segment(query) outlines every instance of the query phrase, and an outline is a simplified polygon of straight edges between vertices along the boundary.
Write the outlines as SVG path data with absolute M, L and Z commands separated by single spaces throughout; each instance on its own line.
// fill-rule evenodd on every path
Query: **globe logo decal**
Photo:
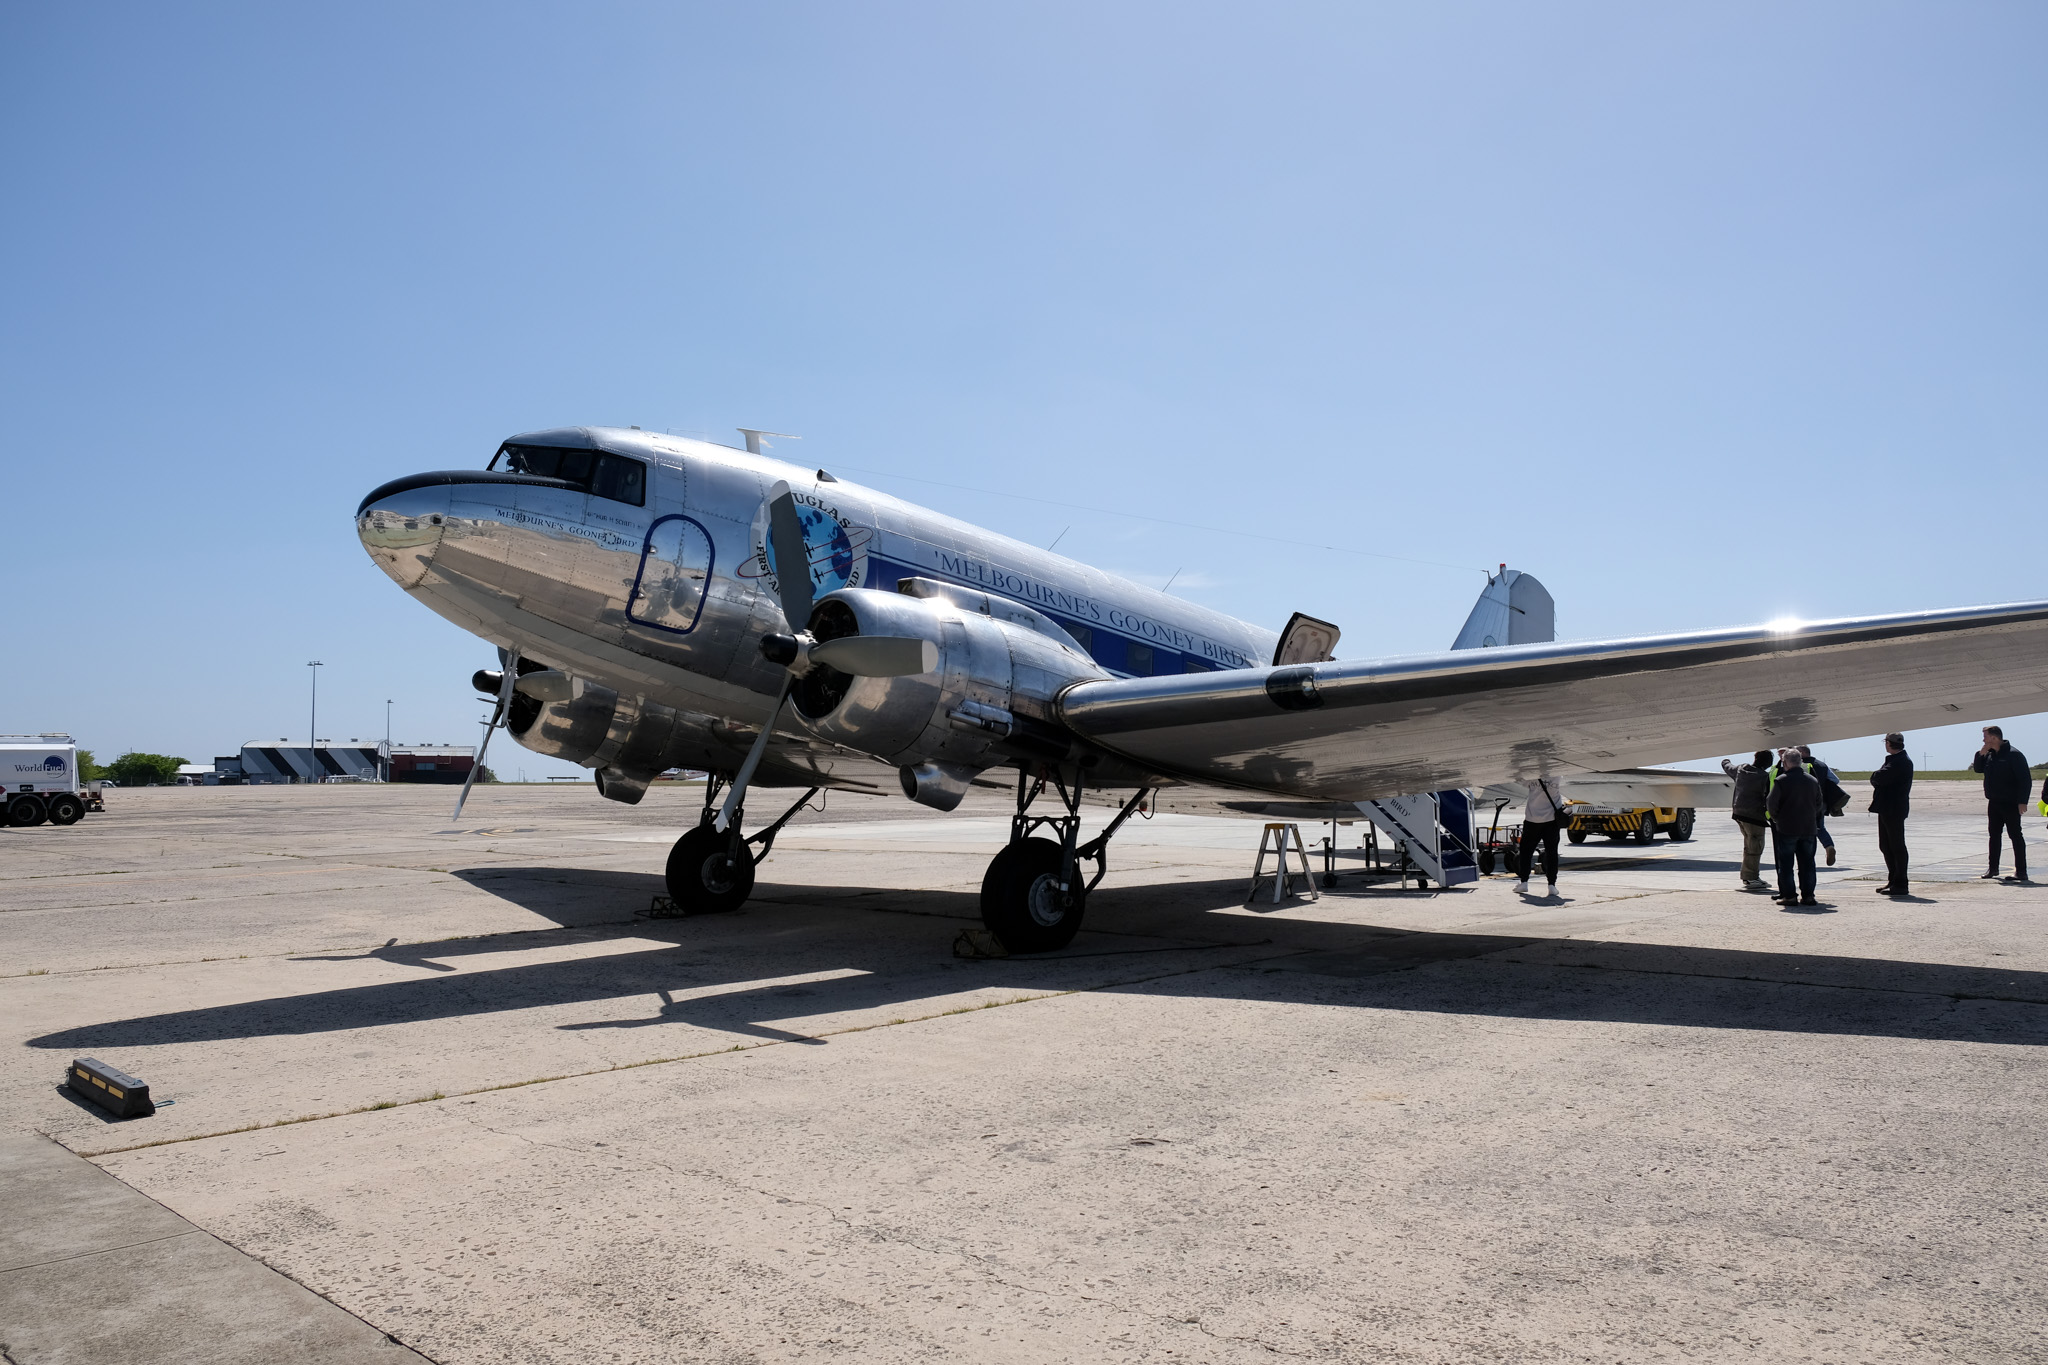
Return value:
M 799 490 L 795 495 L 796 509 L 809 561 L 801 568 L 808 576 L 814 597 L 843 588 L 862 586 L 866 576 L 867 550 L 873 536 L 873 529 L 852 523 L 839 508 Z M 763 501 L 754 519 L 752 541 L 753 553 L 738 571 L 742 579 L 766 579 L 779 590 L 781 567 L 777 562 L 768 527 L 768 505 Z
M 852 543 L 843 526 L 835 519 L 820 509 L 799 505 L 797 511 L 809 557 L 808 572 L 815 594 L 822 594 L 847 585 L 854 568 L 854 553 Z M 769 575 L 776 578 L 781 571 L 776 563 L 772 537 L 764 545 L 764 555 Z
M 65 760 L 59 755 L 49 755 L 43 762 L 42 766 L 47 770 L 55 772 L 61 772 L 66 768 Z

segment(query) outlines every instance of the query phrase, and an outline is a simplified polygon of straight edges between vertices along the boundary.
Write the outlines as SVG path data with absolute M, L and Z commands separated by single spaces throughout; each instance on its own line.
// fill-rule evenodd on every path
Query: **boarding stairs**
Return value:
M 1357 802 L 1358 809 L 1408 861 L 1443 888 L 1478 882 L 1479 873 L 1474 852 L 1474 834 L 1470 797 L 1464 790 L 1453 790 Z

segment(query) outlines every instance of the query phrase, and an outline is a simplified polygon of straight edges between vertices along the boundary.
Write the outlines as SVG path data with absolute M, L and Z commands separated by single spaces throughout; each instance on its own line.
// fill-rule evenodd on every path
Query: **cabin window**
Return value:
M 1127 647 L 1127 671 L 1134 676 L 1149 676 L 1153 673 L 1153 649 L 1148 645 L 1132 642 Z
M 1212 671 L 1211 666 L 1200 661 L 1190 658 L 1184 662 L 1184 672 L 1193 673 Z
M 489 468 L 562 480 L 587 493 L 635 506 L 645 506 L 646 466 L 640 461 L 612 453 L 587 449 L 505 444 Z
M 1089 627 L 1076 623 L 1061 623 L 1063 628 L 1077 643 L 1083 652 L 1092 655 L 1094 646 L 1092 631 Z

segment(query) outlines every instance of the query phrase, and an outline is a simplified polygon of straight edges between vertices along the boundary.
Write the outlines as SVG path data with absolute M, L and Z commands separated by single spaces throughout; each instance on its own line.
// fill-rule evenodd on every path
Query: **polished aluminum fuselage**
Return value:
M 358 533 L 377 564 L 422 604 L 486 640 L 618 692 L 624 699 L 681 713 L 671 761 L 729 771 L 763 719 L 784 675 L 757 648 L 762 636 L 803 626 L 783 621 L 765 552 L 766 501 L 772 486 L 786 480 L 806 507 L 844 529 L 842 553 L 828 555 L 826 588 L 894 589 L 903 578 L 931 579 L 1026 604 L 1068 631 L 1095 662 L 1075 677 L 1154 675 L 1258 666 L 1271 660 L 1275 633 L 849 482 L 820 478 L 818 472 L 723 446 L 634 430 L 584 428 L 512 438 L 540 445 L 578 443 L 632 457 L 647 464 L 645 507 L 557 487 L 456 476 L 367 500 L 358 515 Z M 799 722 L 784 722 L 776 750 L 784 779 L 873 788 L 889 777 L 872 756 L 816 741 Z

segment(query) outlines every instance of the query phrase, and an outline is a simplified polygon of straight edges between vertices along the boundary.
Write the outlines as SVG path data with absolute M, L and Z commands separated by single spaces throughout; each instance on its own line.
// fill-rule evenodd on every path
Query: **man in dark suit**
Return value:
M 2031 772 L 2025 756 L 2004 738 L 2000 727 L 1994 725 L 1983 728 L 1984 743 L 1973 759 L 1972 770 L 1983 775 L 1983 790 L 1987 805 L 1989 840 L 1989 865 L 1982 879 L 1999 879 L 2001 833 L 2007 834 L 2013 846 L 2014 881 L 2028 883 L 2025 846 L 2021 825 L 2021 811 L 2032 790 Z
M 1888 881 L 1877 889 L 1878 894 L 1908 895 L 1907 877 L 1908 859 L 1903 826 L 1909 813 L 1914 767 L 1906 753 L 1904 735 L 1894 732 L 1885 736 L 1887 753 L 1884 763 L 1871 774 L 1873 796 L 1869 809 L 1877 815 L 1879 847 L 1887 867 Z

